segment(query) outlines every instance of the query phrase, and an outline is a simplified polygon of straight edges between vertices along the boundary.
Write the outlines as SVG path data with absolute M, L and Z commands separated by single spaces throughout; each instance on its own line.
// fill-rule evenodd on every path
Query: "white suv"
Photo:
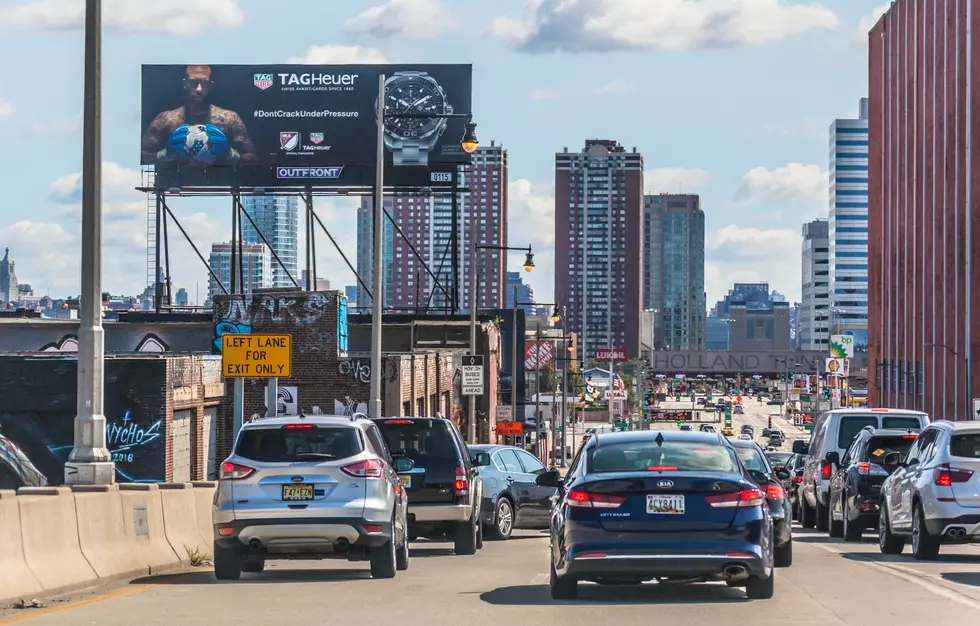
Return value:
M 895 453 L 885 456 L 886 465 L 898 467 L 882 484 L 879 526 L 879 545 L 881 552 L 889 554 L 901 553 L 910 538 L 914 556 L 919 559 L 935 559 L 942 543 L 964 543 L 980 540 L 980 421 L 956 422 L 938 421 L 923 430 L 903 460 Z
M 308 559 L 335 558 L 369 561 L 373 578 L 390 578 L 408 567 L 407 497 L 397 472 L 409 472 L 415 464 L 408 458 L 393 459 L 375 423 L 361 416 L 300 416 L 259 419 L 244 425 L 238 435 L 233 454 L 221 465 L 213 510 L 215 576 L 220 580 L 238 579 L 242 572 L 262 572 L 267 559 Z

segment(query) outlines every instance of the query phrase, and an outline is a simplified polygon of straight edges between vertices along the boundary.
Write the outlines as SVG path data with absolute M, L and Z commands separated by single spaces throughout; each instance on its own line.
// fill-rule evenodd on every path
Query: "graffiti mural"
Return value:
M 343 415 L 350 416 L 358 413 L 367 414 L 368 410 L 367 403 L 358 401 L 347 395 L 344 400 L 335 400 L 334 403 L 335 415 Z
M 341 375 L 348 376 L 355 381 L 364 384 L 369 384 L 371 380 L 371 366 L 369 362 L 364 362 L 357 359 L 341 359 L 338 364 L 338 371 Z
M 146 333 L 132 349 L 134 352 L 151 353 L 161 353 L 169 351 L 169 347 L 165 341 L 154 333 Z M 78 353 L 78 339 L 76 335 L 66 335 L 57 341 L 46 344 L 37 351 L 43 352 Z
M 78 340 L 76 335 L 66 335 L 59 339 L 58 341 L 46 344 L 39 349 L 40 352 L 78 352 Z
M 258 294 L 251 296 L 216 296 L 214 300 L 214 350 L 220 353 L 222 336 L 228 334 L 242 334 L 251 333 L 254 328 L 264 328 L 275 325 L 315 326 L 322 323 L 325 314 L 334 296 L 319 292 L 310 293 L 270 294 Z M 332 328 L 313 336 L 308 345 L 296 345 L 299 352 L 322 352 L 337 339 Z
M 252 331 L 250 307 L 242 296 L 233 296 L 221 305 L 216 301 L 214 307 L 215 319 L 213 344 L 215 351 L 220 353 L 223 336 L 227 334 L 248 334 Z M 227 309 L 220 312 L 220 308 Z

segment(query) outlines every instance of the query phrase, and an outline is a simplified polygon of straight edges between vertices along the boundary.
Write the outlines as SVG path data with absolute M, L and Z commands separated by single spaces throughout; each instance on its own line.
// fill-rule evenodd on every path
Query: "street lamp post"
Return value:
M 65 484 L 113 484 L 115 477 L 115 467 L 106 445 L 106 421 L 103 411 L 104 389 L 104 339 L 102 323 L 102 256 L 101 174 L 102 170 L 101 109 L 101 0 L 87 0 L 85 9 L 84 100 L 82 190 L 81 294 L 77 362 L 78 378 L 73 447 L 65 467 Z

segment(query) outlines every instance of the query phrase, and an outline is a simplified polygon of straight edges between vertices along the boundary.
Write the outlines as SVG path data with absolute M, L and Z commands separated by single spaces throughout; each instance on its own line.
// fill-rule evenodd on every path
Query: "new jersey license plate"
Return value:
M 647 514 L 684 514 L 685 510 L 685 497 L 682 495 L 669 495 L 647 494 Z
M 282 485 L 282 499 L 285 501 L 305 501 L 314 499 L 314 485 L 310 484 L 296 485 Z

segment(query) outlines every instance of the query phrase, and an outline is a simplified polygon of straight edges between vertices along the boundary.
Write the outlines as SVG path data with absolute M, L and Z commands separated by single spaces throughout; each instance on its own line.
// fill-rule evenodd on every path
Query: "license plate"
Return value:
M 684 514 L 685 510 L 685 497 L 682 495 L 659 495 L 649 494 L 647 497 L 647 514 Z
M 282 499 L 285 501 L 297 501 L 314 500 L 314 486 L 311 484 L 305 484 L 303 485 L 283 485 L 282 490 Z
M 402 485 L 406 488 L 410 488 L 412 481 L 412 475 L 399 475 L 399 479 Z

